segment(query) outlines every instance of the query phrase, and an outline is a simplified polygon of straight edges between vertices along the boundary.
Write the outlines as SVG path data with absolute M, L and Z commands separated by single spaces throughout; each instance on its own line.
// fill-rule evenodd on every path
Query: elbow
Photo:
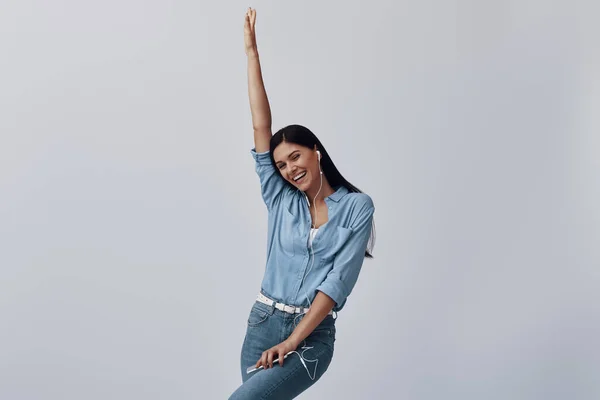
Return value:
M 257 115 L 253 115 L 252 121 L 252 125 L 255 132 L 266 132 L 271 133 L 272 125 L 272 120 L 270 114 L 263 114 L 265 113 Z
M 269 123 L 255 123 L 257 124 L 253 124 L 253 129 L 255 133 L 260 133 L 258 134 L 264 133 L 268 133 L 270 136 L 271 132 L 271 124 Z

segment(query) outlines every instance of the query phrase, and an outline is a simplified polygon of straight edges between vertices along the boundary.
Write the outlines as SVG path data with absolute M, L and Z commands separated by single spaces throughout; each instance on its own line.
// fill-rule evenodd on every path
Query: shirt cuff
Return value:
M 323 283 L 315 290 L 322 292 L 331 298 L 336 302 L 336 307 L 340 307 L 344 302 L 347 296 L 348 291 L 344 282 L 340 280 L 338 276 L 330 273 Z
M 270 156 L 270 151 L 259 153 L 256 152 L 255 148 L 252 148 L 250 151 L 253 157 L 257 164 L 262 165 L 272 165 L 271 159 Z

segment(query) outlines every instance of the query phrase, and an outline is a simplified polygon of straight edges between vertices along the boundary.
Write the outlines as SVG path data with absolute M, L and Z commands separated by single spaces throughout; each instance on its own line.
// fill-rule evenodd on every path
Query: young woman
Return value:
M 322 144 L 310 130 L 300 125 L 289 125 L 272 135 L 270 108 L 263 82 L 255 36 L 256 11 L 250 8 L 245 15 L 244 37 L 248 66 L 248 87 L 254 133 L 255 148 L 251 150 L 261 187 L 261 193 L 268 211 L 267 259 L 265 273 L 257 299 L 250 311 L 246 333 L 241 352 L 242 384 L 229 399 L 293 399 L 317 381 L 327 369 L 332 359 L 336 332 L 334 315 L 342 309 L 357 280 L 364 258 L 371 256 L 374 235 L 373 224 L 374 205 L 370 197 L 349 183 L 338 171 Z

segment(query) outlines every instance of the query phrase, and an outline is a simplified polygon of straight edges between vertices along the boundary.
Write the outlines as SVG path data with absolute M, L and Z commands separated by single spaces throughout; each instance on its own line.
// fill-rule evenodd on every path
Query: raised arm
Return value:
M 248 90 L 254 134 L 255 149 L 257 153 L 262 153 L 269 150 L 269 145 L 272 134 L 271 126 L 272 126 L 271 112 L 266 92 L 263 81 L 256 41 L 255 28 L 256 14 L 256 10 L 249 8 L 245 15 L 244 33 L 245 51 L 247 56 L 248 74 Z

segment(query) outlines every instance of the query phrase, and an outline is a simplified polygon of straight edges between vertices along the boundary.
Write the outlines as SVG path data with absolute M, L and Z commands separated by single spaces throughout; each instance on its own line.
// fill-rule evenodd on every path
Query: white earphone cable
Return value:
M 296 351 L 293 351 L 300 356 L 300 359 L 308 374 L 310 379 L 314 380 L 316 376 L 316 370 L 318 363 L 318 359 L 311 360 L 306 358 L 303 353 L 313 348 L 312 346 L 306 346 L 306 342 L 304 339 L 301 354 Z M 312 244 L 311 232 L 309 232 L 308 244 L 310 249 L 310 256 L 311 264 L 303 276 L 300 286 L 304 288 L 304 293 L 309 305 L 308 309 L 309 311 L 312 304 L 304 286 L 304 280 L 314 265 L 314 250 Z M 320 186 L 318 191 L 313 200 L 315 215 L 314 223 L 311 224 L 311 228 L 317 229 L 316 226 L 318 218 L 318 213 L 316 205 L 316 199 L 322 188 L 323 178 L 320 163 L 320 152 L 319 155 L 319 166 Z M 306 363 L 307 362 L 316 363 L 312 375 Z M 306 314 L 306 311 L 297 315 L 294 319 L 294 326 L 296 326 L 296 319 L 301 316 Z

